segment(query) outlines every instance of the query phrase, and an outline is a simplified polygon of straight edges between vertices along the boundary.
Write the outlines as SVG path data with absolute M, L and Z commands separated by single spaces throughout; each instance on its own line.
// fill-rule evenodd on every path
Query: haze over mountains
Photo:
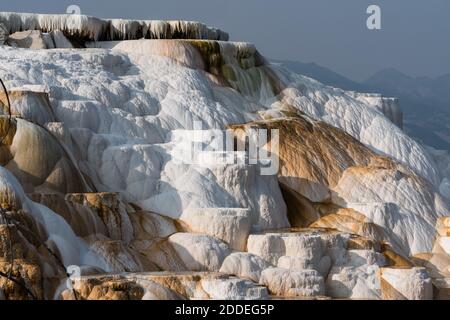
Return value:
M 436 78 L 422 77 L 411 77 L 395 69 L 391 68 L 380 71 L 361 83 L 349 79 L 331 70 L 313 63 L 305 63 L 290 61 L 278 61 L 293 71 L 306 75 L 328 85 L 346 90 L 352 90 L 362 92 L 373 92 L 380 93 L 386 96 L 400 97 L 400 103 L 404 113 L 404 130 L 409 134 L 428 145 L 438 149 L 450 150 L 450 73 Z

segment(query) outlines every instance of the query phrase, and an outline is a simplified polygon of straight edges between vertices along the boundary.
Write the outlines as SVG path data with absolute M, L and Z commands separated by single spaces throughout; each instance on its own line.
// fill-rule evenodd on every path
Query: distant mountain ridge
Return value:
M 380 93 L 386 96 L 398 97 L 404 113 L 404 128 L 406 132 L 426 144 L 438 149 L 450 150 L 450 73 L 435 78 L 425 77 L 412 77 L 393 68 L 388 68 L 380 71 L 362 82 L 356 82 L 329 69 L 313 63 L 306 63 L 290 61 L 275 61 L 296 72 L 317 80 L 327 85 L 347 90 L 371 93 Z
M 448 109 L 450 102 L 450 74 L 444 75 L 436 78 L 422 77 L 410 77 L 401 72 L 391 68 L 380 71 L 365 81 L 364 83 L 369 86 L 394 94 L 406 95 L 410 99 L 420 100 L 424 103 L 432 103 L 437 107 L 443 107 Z
M 295 72 L 309 77 L 317 80 L 325 84 L 347 90 L 364 91 L 368 90 L 365 85 L 354 81 L 347 78 L 325 67 L 323 67 L 315 63 L 305 63 L 290 61 L 274 61 L 285 66 L 291 70 Z

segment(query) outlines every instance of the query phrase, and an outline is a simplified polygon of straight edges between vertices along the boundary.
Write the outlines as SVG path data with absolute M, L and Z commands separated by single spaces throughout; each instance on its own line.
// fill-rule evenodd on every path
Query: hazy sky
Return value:
M 315 62 L 357 80 L 361 80 L 382 69 L 393 67 L 413 76 L 437 76 L 450 72 L 450 0 L 238 0 L 44 0 L 19 0 L 11 1 L 1 0 L 0 11 L 38 12 L 45 13 L 64 13 L 68 5 L 76 4 L 81 7 L 82 13 L 106 18 L 181 19 L 197 20 L 222 29 L 230 33 L 232 40 L 254 42 L 262 54 L 269 58 L 284 59 L 306 62 Z M 382 12 L 382 31 L 369 31 L 366 27 L 366 9 L 371 4 L 380 5 Z

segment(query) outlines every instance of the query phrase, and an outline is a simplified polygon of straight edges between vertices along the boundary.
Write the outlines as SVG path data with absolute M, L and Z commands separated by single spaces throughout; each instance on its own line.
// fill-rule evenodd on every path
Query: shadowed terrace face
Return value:
M 429 1 L 413 0 L 390 1 L 348 0 L 344 1 L 308 0 L 295 1 L 285 0 L 274 2 L 254 0 L 241 1 L 195 0 L 189 2 L 177 0 L 159 0 L 151 1 L 137 0 L 123 1 L 115 0 L 107 1 L 67 0 L 63 1 L 49 0 L 38 1 L 24 0 L 2 4 L 2 11 L 54 13 L 65 13 L 69 5 L 78 5 L 84 14 L 107 18 L 174 19 L 197 20 L 229 32 L 232 40 L 248 41 L 254 43 L 265 56 L 282 60 L 311 61 L 330 68 L 355 80 L 365 79 L 379 70 L 389 67 L 393 67 L 411 75 L 424 76 L 437 76 L 450 72 L 450 62 L 447 58 L 450 53 L 450 42 L 442 41 L 450 31 L 450 23 L 447 18 L 450 7 L 450 2 L 443 0 L 433 0 Z M 371 31 L 367 29 L 366 22 L 368 17 L 366 10 L 372 3 L 381 7 L 381 22 L 382 30 Z

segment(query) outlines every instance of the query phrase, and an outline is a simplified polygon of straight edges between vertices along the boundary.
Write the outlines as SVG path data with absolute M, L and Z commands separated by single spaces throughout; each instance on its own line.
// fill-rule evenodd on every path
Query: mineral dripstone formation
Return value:
M 331 88 L 266 61 L 252 44 L 227 42 L 228 34 L 197 22 L 167 21 L 107 20 L 84 16 L 0 13 L 0 75 L 9 91 L 0 95 L 0 206 L 0 299 L 263 299 L 272 295 L 280 297 L 376 299 L 449 299 L 450 155 L 420 144 L 402 131 L 402 115 L 397 99 Z M 199 141 L 191 134 L 200 124 L 204 134 L 226 133 L 238 145 L 245 145 L 246 137 L 256 130 L 276 130 L 279 134 L 278 149 L 272 150 L 276 140 L 271 134 L 261 147 L 272 153 L 271 164 L 279 163 L 274 175 L 262 175 L 264 163 L 251 161 L 245 150 L 216 150 L 200 161 L 189 162 L 189 146 Z M 217 154 L 237 161 L 214 161 Z M 67 270 L 75 271 L 68 285 Z

